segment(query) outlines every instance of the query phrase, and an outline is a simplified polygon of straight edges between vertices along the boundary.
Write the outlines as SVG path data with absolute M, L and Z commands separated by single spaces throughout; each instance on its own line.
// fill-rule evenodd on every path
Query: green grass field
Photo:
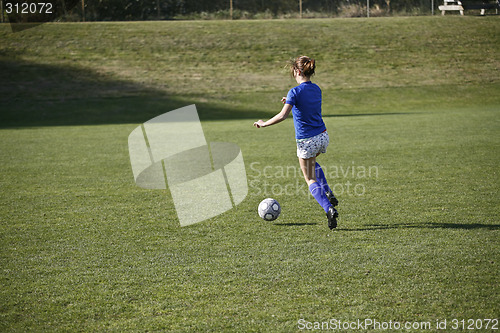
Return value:
M 47 24 L 12 35 L 9 25 L 0 25 L 0 328 L 1 332 L 58 331 L 297 332 L 301 318 L 308 322 L 372 320 L 432 324 L 430 330 L 385 330 L 389 331 L 436 331 L 437 320 L 447 319 L 447 332 L 453 331 L 452 320 L 485 319 L 500 318 L 499 166 L 500 162 L 500 21 L 498 17 L 446 17 L 249 21 L 90 23 Z M 169 190 L 143 190 L 134 184 L 126 140 L 133 129 L 154 116 L 196 103 L 207 141 L 235 142 L 243 151 L 250 193 L 238 207 L 209 220 L 181 229 Z M 331 136 L 330 151 L 319 159 L 340 200 L 338 230 L 329 231 L 322 208 L 309 196 L 297 164 L 292 120 L 259 131 L 251 126 L 258 118 L 269 118 L 281 109 L 280 98 L 295 84 L 283 68 L 288 59 L 304 53 L 317 59 L 316 81 L 323 89 L 323 115 Z M 273 196 L 282 204 L 282 215 L 274 222 L 263 222 L 256 213 L 258 203 L 267 196 Z M 355 331 L 374 331 L 369 327 Z

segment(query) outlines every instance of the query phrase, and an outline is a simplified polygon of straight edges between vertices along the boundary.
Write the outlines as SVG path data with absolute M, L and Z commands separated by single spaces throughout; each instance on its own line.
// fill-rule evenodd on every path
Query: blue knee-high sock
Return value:
M 328 185 L 326 178 L 322 169 L 320 165 L 316 162 L 315 170 L 316 178 L 317 181 L 322 187 L 325 192 L 332 192 L 329 186 Z
M 332 205 L 329 201 L 321 185 L 317 182 L 314 182 L 309 185 L 309 189 L 311 193 L 316 200 L 327 213 L 329 209 Z

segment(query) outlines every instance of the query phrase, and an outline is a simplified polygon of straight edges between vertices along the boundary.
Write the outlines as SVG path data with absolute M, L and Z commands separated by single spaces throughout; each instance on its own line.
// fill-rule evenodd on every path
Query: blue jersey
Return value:
M 297 140 L 302 139 L 309 138 L 319 134 L 326 130 L 326 127 L 322 118 L 321 110 L 322 98 L 321 90 L 318 85 L 315 84 L 310 81 L 306 81 L 291 89 L 288 93 L 286 99 L 286 104 L 289 104 L 293 106 L 292 111 L 296 137 Z

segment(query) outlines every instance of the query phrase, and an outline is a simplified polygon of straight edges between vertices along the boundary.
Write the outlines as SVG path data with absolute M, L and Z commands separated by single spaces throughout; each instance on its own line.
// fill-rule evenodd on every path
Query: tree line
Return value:
M 382 15 L 390 15 L 394 13 L 425 13 L 431 11 L 431 2 L 436 8 L 438 0 L 52 0 L 55 10 L 52 15 L 34 21 L 49 21 L 54 17 L 58 17 L 68 21 L 94 21 L 159 20 L 201 18 L 235 18 L 258 18 L 297 17 L 298 13 L 305 13 L 311 17 L 332 17 L 344 12 L 344 16 L 366 16 L 368 2 L 371 13 Z M 26 17 L 17 14 L 17 17 L 10 17 L 11 21 L 21 22 L 26 21 Z M 8 0 L 0 0 L 2 6 Z M 28 0 L 25 2 L 37 2 L 34 0 Z M 31 18 L 41 15 L 37 14 Z
M 267 13 L 274 18 L 280 15 L 299 12 L 300 2 L 302 2 L 302 11 L 320 13 L 331 16 L 337 14 L 347 6 L 366 6 L 368 0 L 246 0 L 126 0 L 83 0 L 84 6 L 75 8 L 79 15 L 85 14 L 86 20 L 137 20 L 160 19 L 174 19 L 179 17 L 202 13 L 216 13 L 229 14 L 231 6 L 236 16 L 253 15 L 260 13 Z M 430 10 L 430 0 L 369 0 L 370 6 L 388 13 L 395 12 L 408 12 L 413 11 L 417 8 L 424 8 Z

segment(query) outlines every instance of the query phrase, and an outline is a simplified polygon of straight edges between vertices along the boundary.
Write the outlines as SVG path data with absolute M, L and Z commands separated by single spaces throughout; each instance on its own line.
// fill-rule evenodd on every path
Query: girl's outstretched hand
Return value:
M 253 123 L 253 127 L 254 126 L 258 128 L 264 127 L 265 126 L 265 122 L 261 119 Z

